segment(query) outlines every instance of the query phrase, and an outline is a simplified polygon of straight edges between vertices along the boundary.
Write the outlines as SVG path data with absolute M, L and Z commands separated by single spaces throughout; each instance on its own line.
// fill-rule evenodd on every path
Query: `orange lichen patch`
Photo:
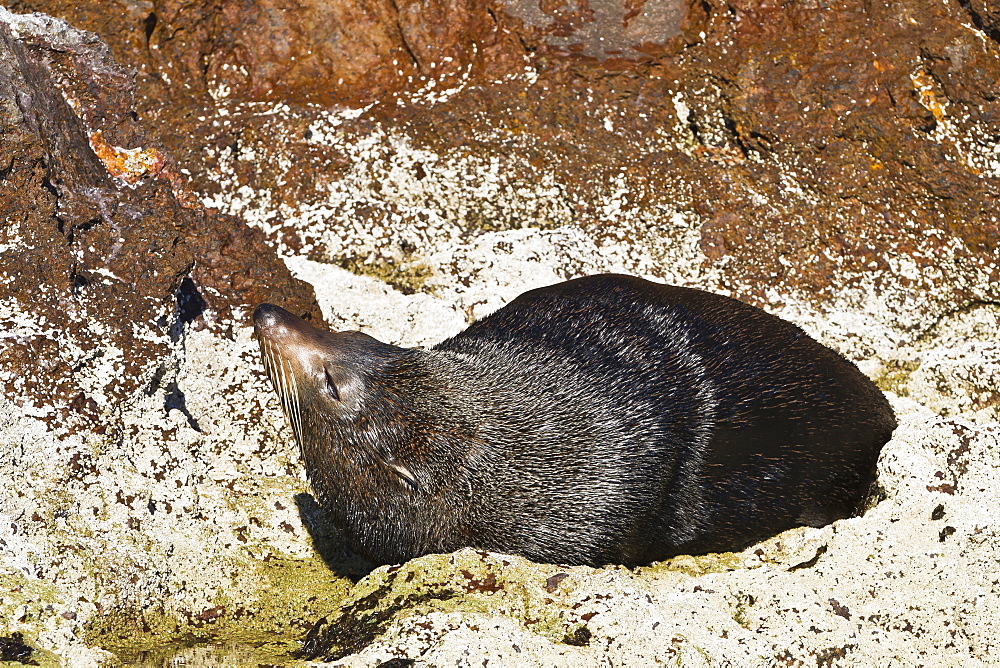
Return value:
M 162 170 L 166 162 L 163 154 L 154 148 L 143 148 L 127 149 L 109 144 L 103 139 L 103 131 L 99 130 L 89 134 L 89 141 L 91 148 L 104 165 L 111 176 L 124 181 L 129 184 L 134 184 L 146 177 L 151 175 L 155 176 Z
M 911 80 L 918 94 L 921 105 L 930 111 L 938 122 L 944 121 L 946 117 L 946 109 L 948 105 L 948 99 L 943 94 L 936 92 L 936 83 L 933 77 L 923 70 L 919 70 L 910 75 Z

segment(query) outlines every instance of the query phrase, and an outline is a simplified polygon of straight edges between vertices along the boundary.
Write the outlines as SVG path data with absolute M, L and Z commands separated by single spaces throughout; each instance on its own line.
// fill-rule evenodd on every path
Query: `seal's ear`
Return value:
M 405 466 L 398 461 L 393 459 L 386 462 L 389 468 L 401 478 L 413 491 L 417 491 L 419 488 L 419 484 L 417 479 L 413 473 Z

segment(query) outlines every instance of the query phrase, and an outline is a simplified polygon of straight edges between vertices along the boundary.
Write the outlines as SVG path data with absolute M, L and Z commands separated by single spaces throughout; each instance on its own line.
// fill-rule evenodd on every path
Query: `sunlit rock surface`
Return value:
M 999 649 L 996 513 L 1000 498 L 1000 274 L 997 218 L 1000 55 L 995 17 L 982 2 L 636 3 L 590 2 L 591 13 L 529 2 L 374 3 L 361 17 L 361 3 L 231 4 L 209 21 L 214 5 L 135 0 L 121 5 L 17 0 L 6 5 L 14 12 L 46 11 L 96 35 L 46 16 L 0 16 L 0 480 L 0 647 L 31 647 L 33 660 L 70 664 L 295 663 L 290 654 L 322 616 L 308 647 L 318 656 L 361 667 L 403 657 L 427 665 L 647 665 L 658 660 L 700 665 L 995 663 Z M 901 421 L 879 464 L 883 499 L 864 515 L 820 529 L 795 529 L 740 554 L 682 557 L 641 570 L 568 568 L 468 550 L 373 571 L 346 547 L 312 500 L 277 402 L 266 385 L 245 318 L 257 301 L 272 301 L 339 329 L 356 328 L 399 345 L 433 345 L 531 288 L 606 270 L 729 293 L 789 319 L 852 359 L 890 395 Z M 335 42 L 329 13 L 369 21 L 380 40 Z M 244 25 L 256 26 L 257 41 L 243 44 Z

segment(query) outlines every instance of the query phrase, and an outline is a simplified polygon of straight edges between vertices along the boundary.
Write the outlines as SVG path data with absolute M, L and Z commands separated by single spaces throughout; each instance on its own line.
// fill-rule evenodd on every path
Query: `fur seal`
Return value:
M 856 513 L 873 486 L 877 456 L 897 424 L 891 407 L 878 388 L 850 362 L 789 323 L 741 301 L 695 289 L 662 285 L 633 277 L 609 274 L 585 277 L 528 292 L 432 349 L 401 349 L 355 331 L 333 333 L 320 330 L 278 307 L 264 303 L 252 314 L 264 364 L 296 437 L 316 496 L 353 545 L 378 563 L 400 563 L 416 556 L 468 546 L 562 564 L 645 564 L 677 554 L 737 550 L 795 525 L 820 526 Z

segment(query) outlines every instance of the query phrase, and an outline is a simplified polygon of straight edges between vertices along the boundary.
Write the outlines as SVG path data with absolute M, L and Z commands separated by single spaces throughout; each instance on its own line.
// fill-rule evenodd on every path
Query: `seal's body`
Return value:
M 354 545 L 380 563 L 397 563 L 419 555 L 469 546 L 567 564 L 643 564 L 677 554 L 737 549 L 796 525 L 819 526 L 857 512 L 872 486 L 878 453 L 897 425 L 890 406 L 878 389 L 855 366 L 790 323 L 734 299 L 619 275 L 598 275 L 531 291 L 431 350 L 396 348 L 357 332 L 323 333 L 275 306 L 260 305 L 253 316 L 266 365 L 301 447 L 308 473 L 319 500 Z

